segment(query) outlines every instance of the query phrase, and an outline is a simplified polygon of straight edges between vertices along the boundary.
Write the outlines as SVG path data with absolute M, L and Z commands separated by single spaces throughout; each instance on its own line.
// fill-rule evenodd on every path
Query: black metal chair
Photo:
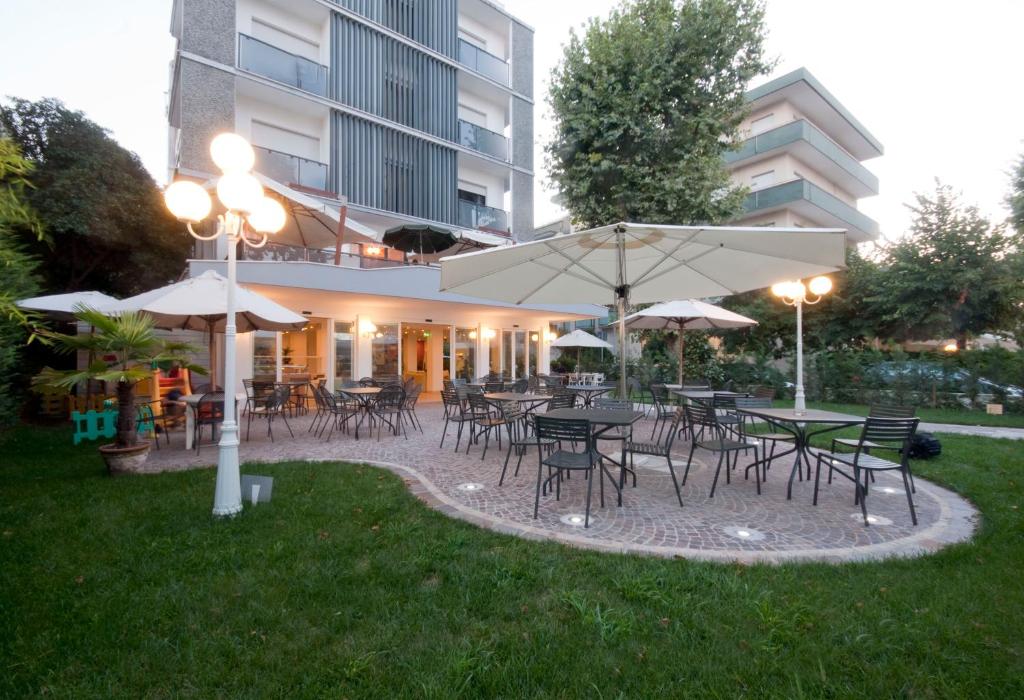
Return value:
M 217 426 L 222 424 L 224 419 L 224 402 L 225 398 L 223 392 L 210 392 L 202 395 L 194 408 L 194 422 L 193 443 L 197 453 L 199 455 L 203 427 L 208 425 L 211 429 L 211 440 L 215 440 Z
M 487 381 L 484 385 L 484 393 L 498 393 L 504 391 L 504 382 L 500 381 Z
M 272 428 L 275 419 L 280 416 L 293 439 L 294 435 L 287 420 L 287 413 L 292 394 L 290 385 L 282 384 L 274 388 L 273 392 L 262 405 L 254 407 L 248 414 L 246 440 L 249 440 L 253 418 L 263 418 L 267 420 L 267 432 L 273 443 L 274 439 Z
M 387 423 L 391 431 L 397 436 L 401 432 L 407 440 L 408 438 L 403 421 L 405 396 L 405 392 L 400 385 L 394 384 L 383 387 L 374 399 L 371 411 L 372 415 L 379 420 L 378 427 L 378 442 L 381 437 L 383 424 Z
M 659 425 L 662 431 L 666 422 L 671 421 L 675 414 L 675 407 L 668 403 L 668 388 L 663 384 L 651 384 L 650 389 L 652 397 L 655 423 L 651 435 L 651 440 L 655 440 L 655 433 L 659 433 Z M 659 442 L 661 438 L 660 432 L 658 438 Z
M 462 399 L 456 389 L 447 389 L 442 392 L 442 400 L 444 411 L 444 425 L 439 448 L 443 448 L 445 438 L 450 423 L 456 423 L 458 428 L 455 451 L 458 451 L 464 427 L 467 423 L 472 424 L 473 416 L 466 411 L 466 399 Z
M 489 443 L 491 432 L 497 432 L 499 451 L 501 447 L 501 429 L 507 424 L 499 409 L 486 400 L 483 394 L 469 394 L 469 405 L 473 418 L 470 436 L 467 446 L 466 454 L 468 455 L 472 443 L 478 441 L 480 435 L 484 434 L 485 442 L 481 460 L 485 458 Z
M 899 470 L 902 477 L 913 524 L 918 525 L 910 480 L 909 455 L 910 447 L 919 422 L 919 418 L 896 418 L 868 417 L 863 428 L 854 453 L 821 452 L 817 454 L 815 479 L 814 504 L 817 505 L 821 466 L 823 461 L 827 462 L 830 473 L 835 472 L 853 481 L 855 486 L 855 503 L 860 503 L 865 526 L 869 525 L 866 503 L 869 474 L 881 471 Z M 864 447 L 873 443 L 875 449 L 884 444 L 899 452 L 900 458 L 899 462 L 882 459 L 870 454 Z M 840 465 L 852 467 L 852 474 L 843 470 Z M 861 471 L 864 475 L 861 485 Z
M 620 442 L 620 450 L 624 453 L 627 442 L 632 441 L 633 436 L 632 425 L 614 427 L 601 432 L 601 434 L 596 436 L 596 441 Z M 603 397 L 598 397 L 592 400 L 592 407 L 596 409 L 610 410 L 633 411 L 633 406 L 631 400 Z M 636 487 L 636 471 L 630 466 L 625 469 L 632 474 L 633 486 Z
M 315 414 L 306 431 L 318 435 L 319 424 L 325 419 L 327 412 L 327 407 L 323 393 L 326 389 L 322 383 L 321 385 L 311 385 L 311 389 L 315 407 Z
M 675 438 L 681 430 L 680 426 L 685 414 L 685 409 L 681 406 L 676 408 L 666 436 L 655 442 L 633 442 L 631 438 L 626 441 L 624 449 L 629 456 L 629 469 L 634 473 L 634 487 L 635 485 L 635 472 L 634 455 L 642 455 L 662 457 L 666 459 L 675 488 L 680 506 L 683 506 L 680 487 L 671 458 L 671 451 Z
M 577 400 L 576 394 L 570 390 L 557 389 L 550 399 L 547 403 L 547 411 L 549 412 L 557 409 L 566 408 L 574 408 Z
M 407 416 L 410 423 L 419 430 L 422 435 L 423 430 L 416 413 L 416 405 L 422 391 L 422 387 L 419 383 L 412 380 L 406 392 L 402 408 L 403 413 Z
M 336 429 L 347 432 L 348 428 L 348 421 L 358 416 L 360 410 L 356 404 L 337 395 L 324 388 L 319 391 L 320 398 L 324 406 L 324 419 L 318 429 L 317 436 L 322 435 L 329 423 L 330 429 L 326 438 L 328 442 Z
M 588 529 L 593 481 L 600 478 L 600 496 L 602 508 L 604 504 L 604 482 L 598 471 L 602 458 L 599 452 L 595 449 L 590 422 L 586 420 L 556 419 L 540 414 L 535 417 L 535 442 L 538 452 L 538 469 L 535 499 L 534 519 L 538 519 L 540 498 L 542 489 L 546 492 L 553 480 L 556 500 L 560 500 L 560 490 L 563 472 L 582 471 L 587 474 L 587 489 L 584 527 Z M 584 445 L 584 452 L 570 451 L 560 448 L 544 456 L 544 445 L 546 441 L 557 442 L 560 446 L 567 443 Z M 544 479 L 545 466 L 548 470 L 548 477 Z
M 374 387 L 378 386 L 378 382 L 374 378 L 368 377 L 364 377 L 358 380 L 359 386 L 364 387 Z
M 160 398 L 152 401 L 137 402 L 136 427 L 137 432 L 150 428 L 154 437 L 153 441 L 157 449 L 160 450 L 160 434 L 163 434 L 168 445 L 170 444 L 169 427 L 167 421 L 167 414 Z M 160 406 L 161 410 L 159 414 L 153 409 L 155 405 Z
M 767 470 L 770 466 L 775 454 L 777 443 L 782 442 L 792 443 L 796 439 L 792 433 L 778 432 L 754 433 L 749 431 L 747 423 L 749 421 L 752 428 L 755 418 L 739 413 L 741 420 L 739 427 L 740 440 L 748 440 L 753 439 L 761 441 L 765 444 L 764 459 L 762 466 L 762 480 L 767 479 Z M 755 397 L 736 397 L 733 402 L 736 409 L 749 409 L 772 408 L 772 400 L 769 398 Z
M 518 402 L 501 402 L 499 408 L 505 421 L 508 447 L 499 482 L 499 486 L 503 484 L 512 452 L 516 452 L 517 460 L 513 477 L 518 476 L 521 463 L 527 449 L 537 444 L 536 438 L 532 435 L 533 417 L 525 411 Z M 555 441 L 543 441 L 542 447 L 549 452 L 554 448 Z
M 719 457 L 709 497 L 714 496 L 723 462 L 726 461 L 726 474 L 727 484 L 730 483 L 731 464 L 725 459 L 728 457 L 737 459 L 740 452 L 754 451 L 754 462 L 758 462 L 758 450 L 757 445 L 726 437 L 725 430 L 719 423 L 717 412 L 712 405 L 698 402 L 685 406 L 687 420 L 693 429 L 700 427 L 701 439 L 695 439 L 692 443 L 682 484 L 686 484 L 694 452 L 699 447 L 719 454 Z M 760 470 L 755 469 L 757 484 L 757 494 L 761 493 L 761 483 Z M 704 438 L 705 430 L 710 438 Z

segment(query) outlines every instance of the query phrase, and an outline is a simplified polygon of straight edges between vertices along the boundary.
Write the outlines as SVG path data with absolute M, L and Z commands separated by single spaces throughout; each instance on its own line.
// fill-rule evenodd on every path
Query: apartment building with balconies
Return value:
M 258 172 L 331 201 L 344 201 L 360 222 L 380 230 L 410 221 L 483 231 L 513 238 L 531 232 L 533 225 L 533 30 L 488 0 L 174 0 L 171 31 L 178 41 L 169 81 L 169 163 L 172 176 L 202 177 L 215 171 L 206 150 L 213 135 L 232 130 L 248 138 L 257 150 Z

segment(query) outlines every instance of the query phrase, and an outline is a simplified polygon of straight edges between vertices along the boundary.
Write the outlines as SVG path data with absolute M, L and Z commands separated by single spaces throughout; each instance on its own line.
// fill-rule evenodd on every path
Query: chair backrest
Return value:
M 223 392 L 209 392 L 202 395 L 196 405 L 196 416 L 201 420 L 223 420 L 224 406 L 225 398 Z
M 670 452 L 675 439 L 679 432 L 681 423 L 686 414 L 686 410 L 684 406 L 677 406 L 674 413 L 671 423 L 667 431 L 663 431 L 663 435 L 659 439 L 659 443 L 668 454 Z
M 491 405 L 487 400 L 482 393 L 469 393 L 468 398 L 469 404 L 474 413 L 489 413 L 491 409 Z
M 736 409 L 737 405 L 737 397 L 732 395 L 726 395 L 715 393 L 712 400 L 712 405 L 717 409 L 722 409 L 730 411 Z
M 375 401 L 378 407 L 400 407 L 405 399 L 405 390 L 399 385 L 393 384 L 384 387 L 376 396 Z
M 857 449 L 858 455 L 862 450 L 864 442 L 897 444 L 901 445 L 904 459 L 909 455 L 909 447 L 920 420 L 919 418 L 897 418 L 867 417 L 862 431 Z
M 347 380 L 342 383 L 342 389 L 355 388 L 363 386 L 360 381 L 354 380 Z
M 267 398 L 265 404 L 267 410 L 273 412 L 281 409 L 289 400 L 291 396 L 291 387 L 286 384 L 281 384 L 275 388 Z
M 358 384 L 363 387 L 374 387 L 378 385 L 377 381 L 370 377 L 364 377 L 358 380 Z
M 876 404 L 872 404 L 869 410 L 869 416 L 873 417 L 888 418 L 911 418 L 916 416 L 916 406 Z
M 631 411 L 633 408 L 632 402 L 626 399 L 622 399 L 603 397 L 599 397 L 592 400 L 593 408 L 609 410 L 627 410 Z
M 535 433 L 538 440 L 551 440 L 583 442 L 588 450 L 592 449 L 592 432 L 590 426 L 590 422 L 584 419 L 565 419 L 553 418 L 538 414 L 535 418 Z
M 574 408 L 576 401 L 576 397 L 575 393 L 571 392 L 562 393 L 556 392 L 548 402 L 547 407 L 548 411 L 564 408 Z
M 687 419 L 692 426 L 700 426 L 717 430 L 718 426 L 717 414 L 713 406 L 707 403 L 697 401 L 689 403 L 685 407 L 686 415 Z
M 467 379 L 463 377 L 455 377 L 452 381 L 454 385 L 458 386 L 467 384 Z
M 519 420 L 523 417 L 525 413 L 518 401 L 501 401 L 498 405 L 502 416 L 505 420 L 511 423 Z
M 455 385 L 455 383 L 451 380 L 447 379 L 443 380 L 443 389 L 446 390 L 454 389 Z
M 441 394 L 442 398 L 442 402 L 447 412 L 453 409 L 461 410 L 462 402 L 457 389 L 453 388 L 449 389 L 444 389 Z
M 753 395 L 756 398 L 761 398 L 774 399 L 776 392 L 775 387 L 759 385 L 754 388 Z
M 541 384 L 541 380 L 536 375 L 533 375 L 527 379 L 526 390 L 528 392 L 536 393 L 540 388 Z
M 409 391 L 406 392 L 405 403 L 406 408 L 414 409 L 419 397 L 422 392 L 422 386 L 418 383 L 414 383 Z
M 772 402 L 771 398 L 765 397 L 760 397 L 756 396 L 750 397 L 738 397 L 734 398 L 734 406 L 738 409 L 749 409 L 772 408 Z
M 495 393 L 504 391 L 504 383 L 500 381 L 486 381 L 484 388 L 485 393 Z
M 668 396 L 668 389 L 664 384 L 652 383 L 649 388 L 651 392 L 655 404 L 659 404 L 664 403 Z
M 513 384 L 512 391 L 518 393 L 525 393 L 529 385 L 528 379 L 524 378 L 518 380 Z

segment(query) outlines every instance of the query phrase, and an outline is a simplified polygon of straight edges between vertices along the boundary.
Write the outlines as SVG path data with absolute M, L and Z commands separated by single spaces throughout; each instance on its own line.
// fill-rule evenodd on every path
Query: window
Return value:
M 462 103 L 458 103 L 458 117 L 463 120 L 484 128 L 487 128 L 487 116 L 484 112 L 468 106 Z
M 334 334 L 335 356 L 335 388 L 340 387 L 344 382 L 353 380 L 353 354 L 354 324 L 350 322 L 336 322 Z
M 751 121 L 750 126 L 750 134 L 753 136 L 769 130 L 773 127 L 775 119 L 774 113 L 770 113 Z
M 254 118 L 251 123 L 251 137 L 252 144 L 319 162 L 321 158 L 320 147 L 320 139 L 314 136 L 277 126 Z
M 751 176 L 751 189 L 755 190 L 769 187 L 775 183 L 775 171 L 773 170 L 768 171 Z
M 503 376 L 512 377 L 513 365 L 513 353 L 514 331 L 502 331 L 502 342 Z
M 540 374 L 541 372 L 539 356 L 540 358 L 540 351 L 541 331 L 530 331 L 530 338 L 529 348 L 530 352 L 530 358 L 532 362 L 531 370 L 531 374 Z
M 515 355 L 514 362 L 515 372 L 514 377 L 517 379 L 528 376 L 527 349 L 528 337 L 526 331 L 522 330 L 515 330 Z
M 456 328 L 455 363 L 454 369 L 455 377 L 462 378 L 472 382 L 477 378 L 476 361 L 477 330 L 469 328 Z
M 383 324 L 378 326 L 372 342 L 372 377 L 376 378 L 399 377 L 399 324 Z
M 277 382 L 277 333 L 270 331 L 255 331 L 253 338 L 253 379 L 257 381 Z
M 489 366 L 488 371 L 501 374 L 501 347 L 502 331 L 496 331 L 494 337 L 489 340 Z

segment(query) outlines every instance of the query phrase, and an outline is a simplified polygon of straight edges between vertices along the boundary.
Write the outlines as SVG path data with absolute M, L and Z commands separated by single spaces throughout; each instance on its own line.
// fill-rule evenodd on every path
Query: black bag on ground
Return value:
M 934 434 L 925 432 L 915 434 L 912 440 L 910 448 L 910 457 L 914 459 L 929 459 L 941 455 L 942 449 L 941 443 Z

